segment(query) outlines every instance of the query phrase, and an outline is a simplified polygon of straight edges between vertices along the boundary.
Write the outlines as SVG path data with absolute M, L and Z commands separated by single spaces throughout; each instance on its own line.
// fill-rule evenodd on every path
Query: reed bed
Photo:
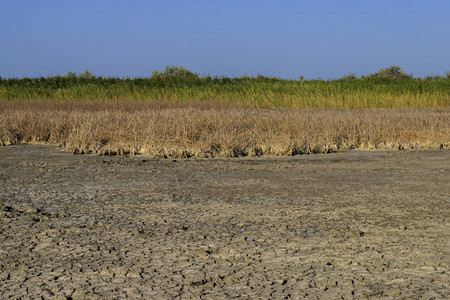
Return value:
M 342 149 L 448 149 L 450 144 L 450 108 L 383 108 L 379 109 L 315 108 L 294 109 L 290 108 L 274 108 L 262 109 L 210 101 L 185 103 L 152 101 L 31 101 L 0 101 L 0 144 L 6 145 L 15 143 L 34 142 L 56 144 L 75 153 L 96 153 L 100 155 L 122 155 L 145 154 L 157 157 L 218 157 L 295 155 L 314 153 L 327 153 Z
M 290 80 L 260 76 L 256 77 L 231 78 L 225 77 L 200 77 L 196 74 L 188 73 L 180 76 L 164 75 L 141 78 L 71 77 L 54 76 L 50 77 L 14 79 L 0 79 L 0 99 L 7 100 L 21 99 L 26 100 L 34 99 L 53 100 L 140 100 L 182 103 L 218 101 L 227 104 L 263 108 L 272 108 L 276 107 L 293 108 L 387 108 L 414 107 L 448 107 L 450 103 L 450 78 L 441 78 L 430 80 L 418 78 L 396 78 L 374 76 L 354 79 L 320 80 Z

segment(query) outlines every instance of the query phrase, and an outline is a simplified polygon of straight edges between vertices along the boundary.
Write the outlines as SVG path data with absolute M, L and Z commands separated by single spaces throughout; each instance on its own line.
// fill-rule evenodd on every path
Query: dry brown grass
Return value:
M 226 106 L 216 103 L 187 104 L 120 101 L 67 102 L 23 101 L 2 101 L 0 105 L 0 144 L 35 142 L 58 144 L 65 149 L 77 152 L 93 152 L 104 155 L 124 155 L 138 153 L 147 154 L 159 157 L 215 157 L 277 155 L 291 155 L 313 153 L 323 153 L 341 149 L 361 148 L 366 149 L 448 149 L 450 145 L 450 108 L 357 109 L 262 109 Z

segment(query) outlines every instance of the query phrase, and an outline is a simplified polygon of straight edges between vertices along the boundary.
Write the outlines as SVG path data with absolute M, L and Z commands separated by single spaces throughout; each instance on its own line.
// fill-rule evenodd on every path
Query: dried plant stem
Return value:
M 324 153 L 341 149 L 431 149 L 448 148 L 450 141 L 450 108 L 345 109 L 283 109 L 279 108 L 265 109 L 232 106 L 211 102 L 206 102 L 199 104 L 128 101 L 16 101 L 0 101 L 0 144 L 35 142 L 58 144 L 63 148 L 78 153 L 96 153 L 102 155 L 124 155 L 140 153 L 161 157 L 215 157 L 276 155 L 292 155 L 314 153 Z

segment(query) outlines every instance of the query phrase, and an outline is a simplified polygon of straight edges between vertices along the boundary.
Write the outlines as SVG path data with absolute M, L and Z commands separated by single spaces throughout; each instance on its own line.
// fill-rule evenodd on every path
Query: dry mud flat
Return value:
M 449 297 L 450 233 L 449 227 L 450 189 L 450 151 L 354 151 L 322 155 L 301 156 L 293 158 L 154 160 L 139 156 L 127 158 L 111 158 L 63 153 L 52 147 L 37 145 L 0 146 L 0 298 L 78 298 L 217 299 L 241 298 L 246 299 L 364 299 L 368 298 L 417 299 L 440 299 Z

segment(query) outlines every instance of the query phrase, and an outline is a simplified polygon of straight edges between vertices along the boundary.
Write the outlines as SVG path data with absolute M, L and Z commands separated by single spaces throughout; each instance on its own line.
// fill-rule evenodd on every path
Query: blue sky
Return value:
M 399 65 L 407 72 L 419 76 L 441 74 L 450 69 L 450 0 L 380 0 L 366 1 L 324 0 L 320 1 L 210 0 L 119 1 L 109 0 L 74 1 L 58 0 L 0 0 L 0 77 L 16 77 L 64 74 L 70 71 L 80 72 L 86 69 L 97 75 L 126 76 L 149 76 L 154 69 L 162 69 L 167 65 L 182 65 L 201 74 L 237 76 L 260 74 L 285 78 L 297 78 L 302 75 L 308 78 L 335 78 L 353 72 L 359 75 L 372 73 L 383 67 Z

